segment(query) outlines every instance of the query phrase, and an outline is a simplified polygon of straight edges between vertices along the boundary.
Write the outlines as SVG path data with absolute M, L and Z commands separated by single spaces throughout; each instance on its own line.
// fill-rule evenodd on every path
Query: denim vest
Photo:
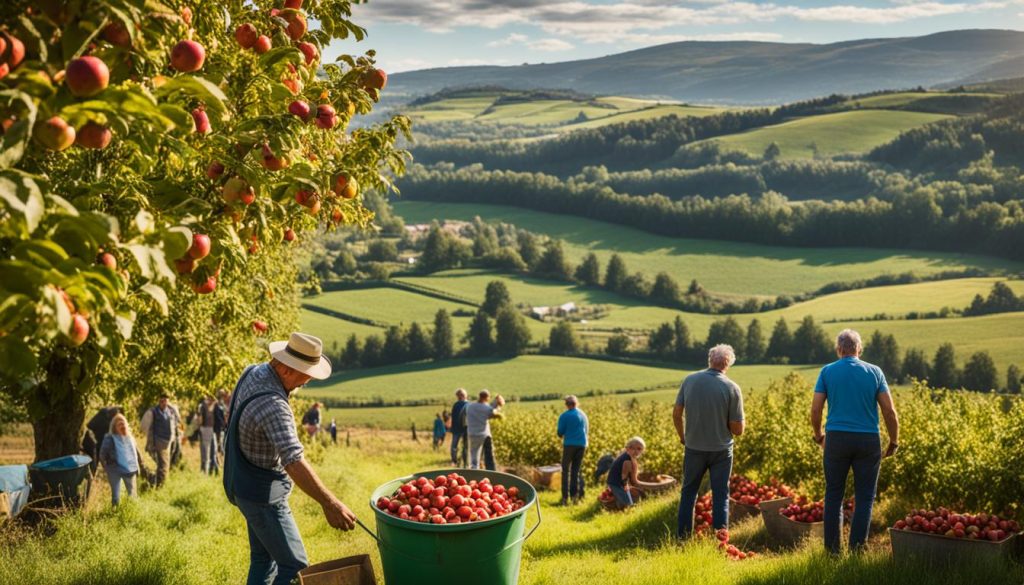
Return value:
M 172 439 L 173 425 L 173 414 L 169 405 L 166 412 L 157 406 L 152 409 L 153 419 L 151 424 L 152 434 L 154 438 L 163 441 L 168 442 Z
M 256 398 L 273 394 L 273 392 L 261 392 L 251 396 L 236 407 L 232 407 L 225 440 L 223 485 L 229 501 L 234 505 L 236 497 L 249 502 L 273 504 L 287 498 L 291 490 L 292 483 L 287 473 L 263 468 L 255 465 L 248 461 L 242 452 L 239 442 L 239 421 L 243 410 Z M 245 372 L 236 387 L 236 392 L 242 381 L 253 370 L 252 365 Z

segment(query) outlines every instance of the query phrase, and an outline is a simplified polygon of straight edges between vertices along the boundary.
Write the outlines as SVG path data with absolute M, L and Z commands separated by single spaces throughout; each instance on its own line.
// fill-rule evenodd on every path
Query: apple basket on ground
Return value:
M 964 562 L 996 562 L 1013 554 L 1015 543 L 1019 538 L 1020 525 L 1016 522 L 988 514 L 959 514 L 940 507 L 937 511 L 917 510 L 911 512 L 889 529 L 893 556 L 896 561 L 914 560 L 936 565 Z
M 375 514 L 377 534 L 370 532 L 378 544 L 386 583 L 435 583 L 448 585 L 475 584 L 514 585 L 518 579 L 522 545 L 539 526 L 541 519 L 535 488 L 523 478 L 499 472 L 482 470 L 447 469 L 421 472 L 387 482 L 373 491 L 369 503 Z M 479 485 L 486 479 L 496 489 L 500 485 L 506 493 L 515 492 L 520 504 L 509 510 L 502 508 L 498 516 L 487 514 L 468 520 L 431 523 L 401 518 L 381 509 L 380 502 L 401 492 L 402 487 L 421 478 L 446 478 L 446 484 L 453 476 Z M 536 508 L 537 522 L 529 532 L 524 534 L 527 513 L 531 507 Z
M 760 515 L 761 504 L 766 504 L 774 508 L 781 508 L 791 503 L 793 492 L 789 487 L 773 478 L 768 483 L 760 485 L 741 475 L 733 475 L 729 481 L 730 522 L 737 522 L 746 518 Z

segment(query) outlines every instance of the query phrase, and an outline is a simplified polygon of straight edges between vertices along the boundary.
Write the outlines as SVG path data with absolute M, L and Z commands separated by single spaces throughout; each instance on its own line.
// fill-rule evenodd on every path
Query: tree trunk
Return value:
M 35 390 L 34 403 L 30 409 L 34 436 L 36 462 L 67 455 L 78 454 L 80 450 L 86 407 L 83 393 L 80 387 L 82 382 L 88 383 L 86 377 L 81 375 L 86 369 L 73 358 L 55 355 L 48 361 L 46 379 Z

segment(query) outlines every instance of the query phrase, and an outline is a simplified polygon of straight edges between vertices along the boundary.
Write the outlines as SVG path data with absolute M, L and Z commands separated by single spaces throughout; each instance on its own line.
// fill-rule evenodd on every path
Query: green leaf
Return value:
M 174 104 L 165 103 L 159 105 L 159 109 L 162 114 L 173 122 L 178 128 L 187 128 L 193 125 L 194 121 L 189 112 L 179 106 Z
M 166 291 L 161 287 L 152 283 L 148 283 L 139 288 L 139 289 L 153 299 L 157 304 L 161 311 L 161 313 L 164 317 L 168 317 L 168 297 Z
M 153 279 L 153 271 L 151 259 L 151 248 L 141 244 L 131 244 L 126 247 L 134 258 L 141 274 L 145 279 Z
M 137 230 L 142 234 L 149 234 L 154 228 L 155 223 L 152 214 L 145 210 L 140 210 L 136 215 L 134 219 L 134 224 Z
M 31 376 L 38 367 L 37 357 L 23 340 L 9 337 L 0 337 L 0 369 L 5 375 L 14 378 L 22 378 Z
M 43 240 L 34 239 L 20 242 L 14 248 L 11 253 L 14 258 L 20 260 L 32 263 L 43 268 L 50 268 L 58 265 L 68 258 L 66 251 L 54 242 L 47 240 Z
M 7 98 L 3 100 L 8 104 L 15 101 L 19 101 L 26 107 L 26 115 L 18 119 L 0 138 L 0 169 L 5 169 L 13 167 L 20 161 L 23 156 L 30 137 L 31 131 L 35 123 L 37 112 L 36 106 L 31 97 L 22 92 L 14 90 L 0 91 L 0 97 Z
M 120 314 L 115 316 L 116 325 L 120 334 L 123 339 L 130 339 L 132 334 L 135 317 L 135 312 L 130 312 L 124 315 Z
M 23 14 L 19 16 L 18 20 L 21 27 L 30 35 L 33 42 L 33 48 L 39 56 L 39 60 L 45 63 L 49 59 L 48 54 L 48 43 L 39 32 L 32 21 L 28 16 Z M 29 39 L 22 38 L 21 40 L 27 44 Z
M 227 109 L 225 104 L 227 98 L 220 88 L 211 82 L 201 77 L 191 76 L 176 76 L 155 91 L 158 98 L 178 97 L 183 95 L 195 98 L 205 104 L 207 112 L 222 120 L 227 117 Z
M 193 237 L 193 233 L 188 227 L 182 226 L 175 226 L 165 231 L 163 235 L 163 247 L 166 257 L 177 259 L 183 257 L 191 245 Z
M 294 65 L 298 65 L 303 62 L 303 54 L 296 48 L 292 46 L 283 46 L 272 49 L 260 57 L 260 67 L 266 71 L 268 71 L 284 63 L 291 63 Z

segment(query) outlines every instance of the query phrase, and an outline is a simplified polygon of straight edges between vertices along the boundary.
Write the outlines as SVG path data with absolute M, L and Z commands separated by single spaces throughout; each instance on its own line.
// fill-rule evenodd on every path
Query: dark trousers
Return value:
M 561 464 L 562 468 L 562 500 L 567 501 L 570 497 L 575 500 L 582 499 L 584 495 L 585 484 L 583 476 L 581 472 L 581 465 L 586 449 L 584 446 L 573 446 L 567 445 L 563 447 L 563 452 Z
M 684 452 L 683 477 L 680 502 L 678 510 L 678 536 L 683 539 L 692 533 L 694 508 L 704 475 L 709 471 L 712 496 L 712 524 L 715 529 L 724 528 L 728 526 L 728 515 L 729 479 L 731 472 L 733 460 L 732 448 L 720 451 L 698 451 L 687 447 Z
M 483 446 L 483 458 L 484 468 L 487 470 L 496 471 L 496 463 L 493 450 L 493 444 L 492 437 L 488 436 L 485 440 Z
M 453 431 L 450 452 L 451 459 L 453 466 L 468 467 L 468 437 L 466 431 L 458 432 Z M 460 449 L 460 442 L 461 444 L 461 452 Z
M 826 433 L 823 462 L 825 481 L 824 516 L 824 538 L 826 549 L 832 553 L 839 553 L 843 519 L 842 507 L 848 473 L 852 468 L 854 479 L 855 504 L 849 538 L 849 546 L 852 551 L 864 546 L 868 536 L 881 459 L 880 436 L 875 433 L 858 433 L 831 431 Z

